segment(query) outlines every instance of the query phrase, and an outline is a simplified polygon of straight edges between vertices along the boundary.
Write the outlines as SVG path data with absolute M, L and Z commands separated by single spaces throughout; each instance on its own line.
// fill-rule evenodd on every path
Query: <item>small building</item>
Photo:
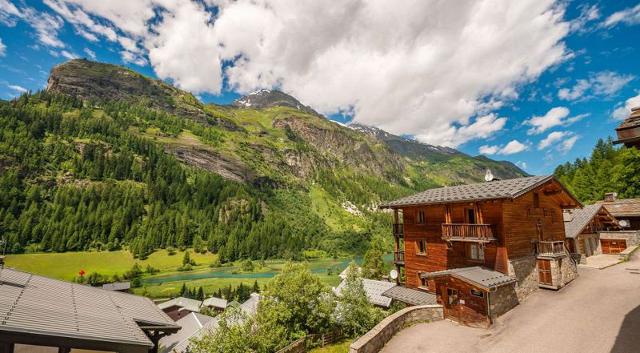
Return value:
M 160 352 L 169 352 L 181 342 L 186 340 L 212 320 L 216 318 L 198 313 L 192 312 L 175 322 L 182 328 L 175 334 L 164 337 L 160 340 Z
M 157 352 L 159 339 L 178 331 L 180 327 L 150 300 L 144 297 L 57 280 L 13 269 L 5 268 L 0 265 L 0 353 L 61 353 L 88 351 L 101 351 L 125 353 L 136 353 Z
M 640 230 L 640 198 L 619 199 L 616 193 L 611 192 L 606 194 L 604 200 L 596 203 L 602 204 L 608 212 L 616 218 L 619 222 L 620 227 L 625 230 Z
M 615 144 L 623 144 L 627 147 L 631 147 L 640 148 L 640 107 L 636 107 L 632 109 L 630 114 L 616 129 L 618 140 L 614 141 Z
M 202 302 L 198 300 L 182 297 L 178 297 L 159 304 L 158 305 L 159 308 L 175 321 L 177 321 L 187 315 L 193 312 L 199 313 L 202 305 Z
M 564 221 L 567 247 L 572 254 L 576 254 L 580 263 L 586 263 L 586 258 L 590 256 L 603 253 L 600 244 L 600 232 L 615 230 L 619 229 L 617 220 L 612 216 L 602 204 L 587 205 L 581 209 L 572 209 L 564 211 Z
M 129 291 L 131 287 L 131 283 L 127 281 L 125 282 L 119 282 L 107 283 L 102 285 L 102 289 L 106 290 L 122 292 L 129 292 Z
M 363 286 L 368 300 L 371 304 L 384 308 L 390 308 L 393 299 L 382 294 L 391 288 L 396 286 L 396 283 L 392 282 L 368 279 L 362 279 Z M 346 280 L 343 280 L 338 287 L 334 288 L 334 293 L 339 297 L 346 284 Z
M 553 176 L 539 176 L 500 180 L 494 180 L 488 172 L 487 181 L 482 183 L 436 188 L 386 203 L 379 207 L 392 209 L 394 216 L 393 234 L 395 241 L 394 261 L 399 274 L 398 283 L 410 288 L 434 294 L 449 318 L 471 325 L 486 325 L 539 288 L 559 289 L 577 277 L 577 266 L 564 245 L 565 236 L 563 210 L 582 206 L 579 201 Z
M 208 308 L 217 311 L 224 311 L 228 305 L 228 301 L 226 299 L 215 297 L 211 297 L 206 299 L 202 302 L 202 307 Z

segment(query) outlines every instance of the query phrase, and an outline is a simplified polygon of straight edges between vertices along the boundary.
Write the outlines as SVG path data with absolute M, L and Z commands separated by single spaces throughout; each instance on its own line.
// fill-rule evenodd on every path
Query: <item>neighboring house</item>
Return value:
M 640 230 L 640 198 L 624 199 L 617 199 L 617 193 L 607 193 L 604 200 L 596 203 L 603 205 L 609 213 L 613 215 L 620 223 L 621 228 L 628 230 Z
M 116 282 L 104 284 L 102 285 L 102 289 L 113 291 L 125 292 L 129 292 L 131 286 L 130 282 L 126 281 L 128 282 Z
M 171 349 L 163 352 L 183 353 L 187 352 L 190 344 L 192 340 L 200 338 L 204 335 L 213 333 L 219 326 L 220 314 L 203 325 L 203 327 L 196 331 L 194 333 L 177 344 Z M 258 305 L 261 297 L 258 293 L 251 293 L 250 298 L 239 306 L 242 310 L 245 313 L 249 316 L 253 316 L 256 314 Z M 232 302 L 226 307 L 228 308 L 234 305 L 238 305 Z
M 53 279 L 4 267 L 0 263 L 0 352 L 27 353 L 35 352 L 42 353 L 106 351 L 106 352 L 135 353 L 157 352 L 158 340 L 164 336 L 173 334 L 181 328 L 148 298 Z
M 212 297 L 205 299 L 202 303 L 202 307 L 212 309 L 212 310 L 220 312 L 220 311 L 224 311 L 228 305 L 228 301 L 226 299 L 214 297 Z
M 164 337 L 160 340 L 160 352 L 169 352 L 182 341 L 189 338 L 196 332 L 206 325 L 210 321 L 216 318 L 209 316 L 193 312 L 192 312 L 175 322 L 182 328 L 175 334 Z
M 561 288 L 577 276 L 577 267 L 564 246 L 565 235 L 562 209 L 581 207 L 581 203 L 552 176 L 536 176 L 504 180 L 492 180 L 482 183 L 433 189 L 383 204 L 381 208 L 392 208 L 394 215 L 395 263 L 400 274 L 397 280 L 409 289 L 417 289 L 434 294 L 444 309 L 445 316 L 466 324 L 486 326 L 490 324 L 494 318 L 506 312 L 539 287 L 557 289 Z
M 175 321 L 177 321 L 192 312 L 199 312 L 202 304 L 202 302 L 197 300 L 183 297 L 178 297 L 159 304 L 157 306 Z
M 564 210 L 564 221 L 567 247 L 571 253 L 579 255 L 581 263 L 586 263 L 586 258 L 593 255 L 603 253 L 600 244 L 600 231 L 618 230 L 618 221 L 612 216 L 602 204 L 587 205 L 581 209 Z
M 640 107 L 632 108 L 631 114 L 616 128 L 616 132 L 619 140 L 613 142 L 616 144 L 623 144 L 628 147 L 633 147 L 640 148 Z
M 396 286 L 396 283 L 385 281 L 376 280 L 368 279 L 362 279 L 364 289 L 368 300 L 371 304 L 385 308 L 389 308 L 391 306 L 392 298 L 381 295 L 386 291 Z M 333 289 L 334 293 L 338 296 L 340 296 L 343 289 L 346 284 L 346 280 L 343 280 L 339 285 L 339 286 Z

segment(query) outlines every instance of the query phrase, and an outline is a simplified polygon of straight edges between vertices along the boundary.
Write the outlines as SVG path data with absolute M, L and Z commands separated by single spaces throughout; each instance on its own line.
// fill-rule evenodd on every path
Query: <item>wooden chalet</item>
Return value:
M 389 202 L 380 207 L 393 209 L 394 218 L 393 233 L 395 241 L 394 259 L 399 274 L 398 282 L 411 289 L 417 289 L 435 294 L 438 302 L 444 306 L 445 316 L 470 325 L 489 325 L 492 319 L 509 310 L 538 287 L 559 289 L 577 276 L 576 266 L 565 247 L 565 234 L 562 209 L 581 207 L 580 203 L 553 176 L 535 176 L 505 180 L 495 180 L 474 184 L 437 188 Z
M 585 206 L 583 209 L 575 209 L 565 210 L 564 215 L 564 219 L 566 239 L 566 243 L 568 250 L 578 258 L 580 263 L 586 263 L 586 258 L 590 256 L 603 253 L 603 247 L 608 254 L 609 251 L 608 240 L 604 240 L 604 246 L 601 247 L 600 231 L 613 231 L 619 229 L 618 222 L 614 216 L 609 213 L 603 205 L 599 204 Z
M 632 109 L 630 116 L 623 121 L 616 129 L 618 140 L 614 141 L 614 143 L 619 144 L 623 144 L 628 147 L 633 147 L 640 148 L 640 107 L 636 107 Z

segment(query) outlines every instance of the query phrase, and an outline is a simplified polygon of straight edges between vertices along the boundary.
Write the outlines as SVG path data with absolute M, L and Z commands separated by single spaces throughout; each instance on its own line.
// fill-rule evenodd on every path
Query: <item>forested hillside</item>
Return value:
M 626 198 L 640 197 L 640 153 L 636 148 L 615 147 L 610 139 L 606 141 L 600 139 L 594 148 L 590 158 L 578 159 L 572 163 L 567 163 L 556 168 L 555 174 L 560 180 L 566 186 L 584 203 L 591 203 L 603 199 L 605 192 L 617 192 L 619 197 Z
M 430 187 L 480 180 L 488 167 L 503 179 L 525 174 L 512 164 L 468 156 L 457 151 L 406 141 L 408 149 L 398 137 L 384 139 L 331 122 L 280 91 L 271 102 L 268 91 L 256 104 L 249 96 L 234 106 L 204 105 L 190 94 L 120 67 L 78 59 L 54 68 L 46 91 L 24 95 L 10 102 L 0 101 L 0 234 L 7 239 L 9 252 L 129 248 L 136 256 L 145 256 L 157 248 L 192 246 L 217 252 L 223 261 L 245 258 L 301 258 L 304 249 L 316 249 L 332 254 L 360 252 L 376 234 L 388 235 L 389 216 L 376 210 L 378 202 Z M 393 140 L 393 148 L 386 142 Z

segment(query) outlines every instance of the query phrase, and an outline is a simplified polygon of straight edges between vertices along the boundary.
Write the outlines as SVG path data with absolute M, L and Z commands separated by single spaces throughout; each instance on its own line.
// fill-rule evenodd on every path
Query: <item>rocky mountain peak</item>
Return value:
M 243 108 L 262 109 L 277 106 L 281 106 L 293 108 L 303 112 L 318 115 L 313 109 L 303 104 L 298 100 L 292 96 L 278 90 L 261 89 L 250 93 L 236 100 L 232 104 L 233 106 Z

